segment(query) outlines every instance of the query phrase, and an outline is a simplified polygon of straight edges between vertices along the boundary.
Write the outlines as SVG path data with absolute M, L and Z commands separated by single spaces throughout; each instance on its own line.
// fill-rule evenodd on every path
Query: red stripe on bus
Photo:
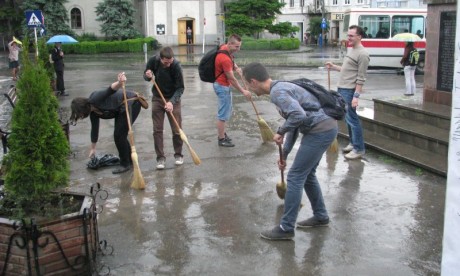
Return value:
M 405 46 L 405 42 L 400 41 L 384 40 L 374 40 L 376 41 L 370 40 L 362 40 L 361 42 L 364 47 L 373 48 L 404 48 Z M 426 42 L 424 41 L 416 41 L 418 42 L 414 42 L 414 47 L 417 48 L 426 48 Z

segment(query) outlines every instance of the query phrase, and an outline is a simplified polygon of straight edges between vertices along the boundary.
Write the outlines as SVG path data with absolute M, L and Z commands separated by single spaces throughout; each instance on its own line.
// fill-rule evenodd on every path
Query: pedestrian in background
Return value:
M 261 237 L 270 240 L 288 240 L 294 237 L 295 228 L 304 189 L 312 206 L 313 216 L 306 220 L 297 223 L 297 228 L 307 228 L 329 225 L 329 217 L 324 202 L 320 185 L 316 176 L 316 169 L 324 153 L 337 135 L 337 121 L 326 114 L 315 96 L 303 88 L 293 83 L 273 80 L 270 77 L 265 67 L 259 63 L 251 63 L 243 68 L 244 80 L 251 91 L 258 95 L 270 94 L 271 103 L 274 103 L 285 121 L 279 128 L 273 139 L 278 145 L 282 145 L 285 134 L 287 141 L 282 158 L 287 158 L 298 132 L 303 133 L 299 148 L 287 176 L 287 189 L 285 197 L 284 211 L 280 223 L 272 229 L 260 233 Z M 286 166 L 285 160 L 278 160 L 279 170 L 284 170 Z
M 61 46 L 62 46 L 60 42 L 56 42 L 55 47 L 51 50 L 52 52 L 52 58 L 56 75 L 56 83 L 57 95 L 66 96 L 70 95 L 69 94 L 65 92 L 64 79 L 64 53 L 62 50 Z
M 187 44 L 192 44 L 192 31 L 190 27 L 187 27 L 186 32 Z
M 404 49 L 404 53 L 402 58 L 400 62 L 404 69 L 405 81 L 405 85 L 406 89 L 404 95 L 407 96 L 414 96 L 416 90 L 415 77 L 416 65 L 412 63 L 411 62 L 411 53 L 417 49 L 414 46 L 413 42 L 406 42 L 406 45 Z
M 360 26 L 354 25 L 349 27 L 347 36 L 349 45 L 352 46 L 351 51 L 348 51 L 341 66 L 336 65 L 331 62 L 326 63 L 327 68 L 335 70 L 340 72 L 340 76 L 338 86 L 338 92 L 340 93 L 347 103 L 347 110 L 345 120 L 347 124 L 349 137 L 349 143 L 343 150 L 346 159 L 359 159 L 365 154 L 365 148 L 363 134 L 363 130 L 356 110 L 358 106 L 359 98 L 363 91 L 362 89 L 366 79 L 368 65 L 370 60 L 368 53 L 361 43 L 364 32 Z
M 162 93 L 167 103 L 165 104 L 155 86 L 152 86 L 152 110 L 153 132 L 154 144 L 157 164 L 156 168 L 160 170 L 165 168 L 166 157 L 164 151 L 163 137 L 165 113 L 166 112 L 172 132 L 172 140 L 174 149 L 175 165 L 182 165 L 184 161 L 182 153 L 183 142 L 180 136 L 180 131 L 176 126 L 171 116 L 171 112 L 178 123 L 180 128 L 182 128 L 181 106 L 181 97 L 184 91 L 184 82 L 182 70 L 179 61 L 175 60 L 173 51 L 171 47 L 165 47 L 160 49 L 160 53 L 150 58 L 146 66 L 144 73 L 144 79 L 150 82 L 155 75 L 155 81 Z
M 234 69 L 241 75 L 241 69 L 234 62 L 234 58 L 233 54 L 239 51 L 242 43 L 241 39 L 238 35 L 234 34 L 228 38 L 228 42 L 220 47 L 219 50 L 224 51 L 217 54 L 215 61 L 215 75 L 217 78 L 213 85 L 214 90 L 218 98 L 217 126 L 218 138 L 218 145 L 222 147 L 235 147 L 225 130 L 226 124 L 230 119 L 232 114 L 232 101 L 231 86 L 241 92 L 247 99 L 251 99 L 251 93 L 240 85 L 234 74 Z
M 12 41 L 8 43 L 9 55 L 9 69 L 12 69 L 12 77 L 13 81 L 17 81 L 17 79 L 19 71 L 19 51 L 23 49 L 18 45 L 18 44 L 14 36 Z
M 95 91 L 90 94 L 89 98 L 81 97 L 74 98 L 71 103 L 71 115 L 70 119 L 71 123 L 75 125 L 77 121 L 85 118 L 89 116 L 91 123 L 91 146 L 89 155 L 90 159 L 96 155 L 96 146 L 99 136 L 100 119 L 114 119 L 114 141 L 119 153 L 120 161 L 120 167 L 112 171 L 113 174 L 119 174 L 129 171 L 132 167 L 131 150 L 131 146 L 128 140 L 128 134 L 129 128 L 124 101 L 122 86 L 127 80 L 124 73 L 119 73 L 117 77 L 117 81 L 113 83 L 106 89 Z M 126 91 L 126 95 L 128 102 L 128 111 L 130 114 L 131 125 L 134 123 L 140 112 L 142 104 L 138 95 L 132 91 Z M 134 98 L 136 100 L 129 100 Z

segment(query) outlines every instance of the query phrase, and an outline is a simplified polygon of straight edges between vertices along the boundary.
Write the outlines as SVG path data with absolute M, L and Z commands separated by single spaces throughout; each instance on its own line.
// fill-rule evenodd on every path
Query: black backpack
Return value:
M 321 107 L 327 115 L 337 120 L 341 120 L 345 117 L 346 111 L 346 103 L 342 96 L 337 92 L 332 90 L 328 91 L 326 88 L 311 80 L 304 78 L 287 81 L 293 83 L 303 88 L 315 96 L 319 101 Z M 318 111 L 316 110 L 305 110 L 308 111 Z
M 215 76 L 215 60 L 218 53 L 223 53 L 227 55 L 231 58 L 230 53 L 227 51 L 223 50 L 219 50 L 220 46 L 216 46 L 216 47 L 206 53 L 202 58 L 199 63 L 198 68 L 199 74 L 201 81 L 206 82 L 214 83 L 217 78 L 224 73 L 223 71 L 217 76 Z

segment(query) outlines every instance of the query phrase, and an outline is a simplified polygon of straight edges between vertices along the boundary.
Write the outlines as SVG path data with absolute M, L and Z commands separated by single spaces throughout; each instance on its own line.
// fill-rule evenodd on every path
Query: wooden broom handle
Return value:
M 129 133 L 132 133 L 132 130 L 130 118 L 128 104 L 127 97 L 126 93 L 125 84 L 126 83 L 122 82 L 122 86 L 124 102 L 126 112 L 127 120 L 128 125 Z M 134 143 L 133 135 L 128 135 L 130 136 L 130 140 L 132 146 Z
M 331 87 L 330 89 L 330 66 L 327 66 L 328 76 L 328 89 L 330 92 Z
M 284 163 L 282 151 L 282 146 L 280 145 L 278 145 L 279 150 L 280 160 L 283 164 Z M 284 170 L 280 170 L 281 172 L 281 179 L 283 183 L 284 181 Z
M 260 120 L 260 116 L 256 107 L 251 97 L 250 101 L 255 111 L 256 115 L 258 119 L 259 120 Z M 243 77 L 239 71 L 237 71 L 242 81 L 243 85 L 246 90 L 248 90 L 248 89 L 243 79 Z
M 151 81 L 154 85 L 157 90 L 157 91 L 162 99 L 165 105 L 166 105 L 167 102 L 166 101 L 160 89 L 154 80 L 152 79 Z M 171 111 L 167 112 L 170 114 L 175 124 L 179 131 L 181 129 L 176 119 Z

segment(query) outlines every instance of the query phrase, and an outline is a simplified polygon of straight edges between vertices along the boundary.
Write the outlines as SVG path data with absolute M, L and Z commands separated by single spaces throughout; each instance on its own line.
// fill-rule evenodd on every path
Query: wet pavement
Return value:
M 114 254 L 100 257 L 100 263 L 109 266 L 113 275 L 439 275 L 440 270 L 445 190 L 445 179 L 369 149 L 363 161 L 346 161 L 341 153 L 325 153 L 317 171 L 331 220 L 330 226 L 297 231 L 293 242 L 269 242 L 259 238 L 259 232 L 271 228 L 277 224 L 282 213 L 284 203 L 276 196 L 275 185 L 281 179 L 276 164 L 279 152 L 273 143 L 262 144 L 256 116 L 252 106 L 238 93 L 234 93 L 234 114 L 229 124 L 228 132 L 237 146 L 233 148 L 222 148 L 217 145 L 215 122 L 216 100 L 211 84 L 200 82 L 196 66 L 183 65 L 186 89 L 182 99 L 183 129 L 191 145 L 202 161 L 200 166 L 195 166 L 184 144 L 185 164 L 179 167 L 174 165 L 170 127 L 165 123 L 166 170 L 156 171 L 150 110 L 143 110 L 134 125 L 135 144 L 146 186 L 144 191 L 130 189 L 130 174 L 113 175 L 110 167 L 95 171 L 86 169 L 88 160 L 90 121 L 85 120 L 70 128 L 71 160 L 71 191 L 88 192 L 91 184 L 98 182 L 108 191 L 109 197 L 99 218 L 99 236 L 114 248 Z M 92 91 L 106 86 L 115 80 L 117 71 L 125 71 L 128 77 L 127 88 L 150 96 L 150 85 L 142 79 L 144 56 L 115 55 L 98 57 L 82 56 L 67 56 L 66 61 L 65 81 L 70 97 L 59 97 L 61 106 L 68 107 L 73 97 L 89 95 Z M 389 98 L 404 101 L 420 101 L 423 76 L 417 76 L 418 96 L 410 99 L 404 98 L 404 77 L 385 70 L 370 70 L 360 105 L 361 112 L 372 112 L 372 98 Z M 327 86 L 327 73 L 324 69 L 280 66 L 268 68 L 274 79 L 293 79 L 302 75 Z M 117 153 L 113 140 L 113 121 L 102 121 L 99 141 L 97 147 L 98 153 Z M 257 97 L 254 102 L 262 116 L 274 130 L 282 121 L 275 108 L 266 97 Z M 305 206 L 299 212 L 299 220 L 312 216 L 308 200 L 304 195 Z M 199 57 L 179 55 L 184 64 Z M 339 73 L 331 73 L 331 87 L 335 87 Z M 2 92 L 10 81 L 0 82 Z M 334 58 L 335 52 L 331 51 L 325 59 Z M 342 147 L 347 143 L 343 140 L 339 140 Z M 288 158 L 288 167 L 294 156 Z

